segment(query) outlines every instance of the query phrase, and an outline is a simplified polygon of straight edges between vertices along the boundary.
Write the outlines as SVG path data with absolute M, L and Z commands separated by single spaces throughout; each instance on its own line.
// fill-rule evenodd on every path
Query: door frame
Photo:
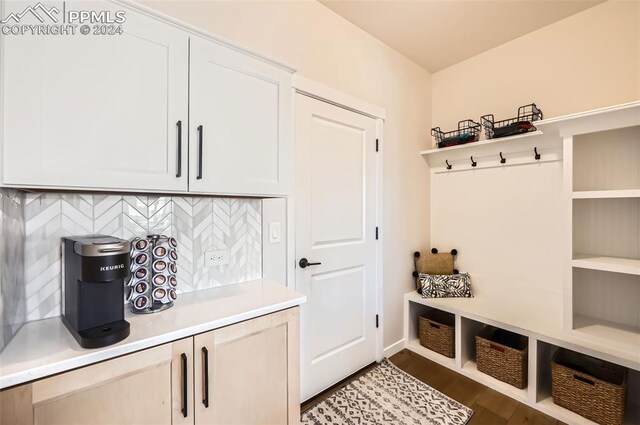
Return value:
M 383 252 L 384 238 L 383 213 L 383 165 L 384 143 L 384 121 L 387 113 L 384 108 L 374 105 L 353 96 L 307 78 L 296 73 L 292 79 L 293 114 L 291 122 L 295 125 L 295 115 L 296 111 L 295 100 L 296 93 L 372 118 L 376 120 L 376 138 L 379 142 L 376 157 L 376 176 L 375 180 L 376 206 L 375 216 L 378 229 L 378 239 L 376 244 L 375 299 L 376 309 L 379 319 L 379 326 L 376 330 L 375 342 L 376 352 L 376 361 L 382 361 L 383 355 L 384 316 L 383 291 Z M 287 286 L 295 290 L 296 239 L 295 234 L 295 186 L 296 180 L 294 174 L 294 188 L 287 200 L 287 253 L 288 259 Z M 295 150 L 295 135 L 294 137 L 294 152 Z

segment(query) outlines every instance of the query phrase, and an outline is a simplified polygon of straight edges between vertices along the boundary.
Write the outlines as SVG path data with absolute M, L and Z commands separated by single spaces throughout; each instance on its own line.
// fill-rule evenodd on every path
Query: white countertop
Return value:
M 305 296 L 275 282 L 263 279 L 211 289 L 181 294 L 173 307 L 160 313 L 143 315 L 128 313 L 125 318 L 131 324 L 131 333 L 125 340 L 107 347 L 96 349 L 82 349 L 66 328 L 59 317 L 26 323 L 19 331 L 0 354 L 0 389 L 5 388 L 144 349 L 295 306 L 306 302 Z

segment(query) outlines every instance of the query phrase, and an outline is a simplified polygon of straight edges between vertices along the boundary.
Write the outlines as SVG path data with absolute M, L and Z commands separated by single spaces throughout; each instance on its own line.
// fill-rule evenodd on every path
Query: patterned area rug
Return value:
M 467 424 L 474 411 L 459 403 L 404 372 L 385 359 L 381 364 L 342 387 L 329 397 L 302 414 L 301 421 L 303 425 L 327 425 L 331 424 L 350 425 L 409 425 L 430 424 L 447 425 L 451 424 L 460 425 Z

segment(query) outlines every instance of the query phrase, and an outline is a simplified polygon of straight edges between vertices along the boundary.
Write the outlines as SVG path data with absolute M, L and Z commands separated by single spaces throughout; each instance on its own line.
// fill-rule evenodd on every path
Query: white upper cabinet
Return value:
M 286 195 L 291 191 L 293 162 L 291 92 L 291 72 L 260 59 L 217 43 L 192 36 L 190 51 L 190 172 L 189 179 L 190 191 L 209 193 L 252 195 Z
M 110 2 L 84 2 L 66 1 L 64 5 L 60 2 L 42 2 L 46 8 L 56 5 L 58 21 L 62 20 L 62 11 L 81 10 L 109 11 L 112 15 L 124 9 L 126 21 L 122 25 L 123 35 L 94 35 L 95 25 L 90 23 L 91 34 L 61 35 L 48 36 L 4 35 L 3 70 L 4 77 L 3 116 L 3 184 L 18 186 L 51 188 L 55 187 L 166 191 L 188 191 L 187 151 L 189 33 L 141 13 Z M 20 13 L 32 2 L 5 2 L 5 16 L 12 12 Z M 31 19 L 38 23 L 33 15 L 27 15 L 24 20 Z M 181 147 L 179 127 L 183 126 Z

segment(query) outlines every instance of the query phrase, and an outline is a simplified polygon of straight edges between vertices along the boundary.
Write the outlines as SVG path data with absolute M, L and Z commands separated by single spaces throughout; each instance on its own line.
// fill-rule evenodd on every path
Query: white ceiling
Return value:
M 604 0 L 318 0 L 323 4 L 354 24 L 408 57 L 429 71 L 434 72 L 456 63 L 598 4 Z

